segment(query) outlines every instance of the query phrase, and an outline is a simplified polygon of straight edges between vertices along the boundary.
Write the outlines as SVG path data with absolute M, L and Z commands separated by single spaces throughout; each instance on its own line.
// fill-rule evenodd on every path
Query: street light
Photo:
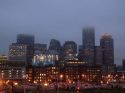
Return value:
M 43 85 L 43 92 L 41 93 L 44 93 L 44 87 L 47 87 L 48 85 L 48 83 L 46 81 Z
M 16 82 L 13 84 L 16 86 L 19 84 Z
M 64 76 L 61 74 L 60 77 L 60 81 L 62 81 Z
M 61 80 L 63 77 L 62 73 L 60 76 Z
M 37 84 L 36 80 L 35 82 L 34 80 L 34 84 Z
M 103 84 L 103 81 L 100 81 L 101 84 Z
M 44 86 L 47 87 L 48 85 L 48 83 L 44 83 Z

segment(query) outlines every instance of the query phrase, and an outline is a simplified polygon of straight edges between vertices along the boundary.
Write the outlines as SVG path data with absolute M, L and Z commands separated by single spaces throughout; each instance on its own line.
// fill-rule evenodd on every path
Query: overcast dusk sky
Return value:
M 121 64 L 123 59 L 125 58 L 125 0 L 0 0 L 0 54 L 7 54 L 8 52 L 8 47 L 11 43 L 16 42 L 16 35 L 22 33 L 30 34 L 34 34 L 35 38 L 35 41 L 39 43 L 49 43 L 51 39 L 55 39 L 59 40 L 62 44 L 67 40 L 71 40 L 75 41 L 78 45 L 82 45 L 82 31 L 83 27 L 88 26 L 92 26 L 95 28 L 96 38 L 96 44 L 99 45 L 99 40 L 101 36 L 103 33 L 107 33 L 111 34 L 114 39 L 115 53 L 115 63 L 117 64 Z

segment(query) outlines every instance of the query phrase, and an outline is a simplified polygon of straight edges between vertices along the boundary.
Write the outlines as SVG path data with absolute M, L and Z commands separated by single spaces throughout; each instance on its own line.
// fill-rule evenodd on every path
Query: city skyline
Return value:
M 80 1 L 60 1 L 56 0 L 50 1 L 40 1 L 36 2 L 31 0 L 23 2 L 22 0 L 20 1 L 10 1 L 8 0 L 8 2 L 4 1 L 0 1 L 0 8 L 1 12 L 0 23 L 0 33 L 1 31 L 0 38 L 1 46 L 0 50 L 0 54 L 7 54 L 9 49 L 8 47 L 11 43 L 16 41 L 16 35 L 20 33 L 34 34 L 36 39 L 36 42 L 41 43 L 45 43 L 49 44 L 50 40 L 54 38 L 58 40 L 62 43 L 61 44 L 68 40 L 70 41 L 74 41 L 79 45 L 83 44 L 82 43 L 82 29 L 87 25 L 93 26 L 95 28 L 96 38 L 96 45 L 98 45 L 102 34 L 106 32 L 112 35 L 113 39 L 114 39 L 115 49 L 115 63 L 117 64 L 121 64 L 123 59 L 125 58 L 125 45 L 123 41 L 124 40 L 124 36 L 125 24 L 124 26 L 125 18 L 124 10 L 125 8 L 124 3 L 125 1 L 121 0 L 120 2 L 116 0 L 107 0 L 103 1 L 99 0 L 89 2 L 88 0 Z

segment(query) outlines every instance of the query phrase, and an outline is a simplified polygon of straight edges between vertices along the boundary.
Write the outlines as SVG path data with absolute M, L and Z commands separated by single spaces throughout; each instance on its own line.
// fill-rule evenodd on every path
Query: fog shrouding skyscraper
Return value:
M 112 36 L 106 33 L 106 34 L 103 35 L 100 40 L 100 45 L 102 49 L 103 55 L 103 64 L 108 65 L 113 65 L 114 63 L 114 47 L 113 40 Z
M 94 54 L 95 42 L 95 31 L 93 27 L 85 27 L 83 30 L 82 38 L 83 40 L 83 60 L 91 64 L 95 63 L 94 62 L 94 60 L 95 54 L 94 56 L 95 52 Z
M 34 40 L 35 40 L 33 35 L 23 34 L 18 34 L 17 37 L 17 43 L 19 44 L 23 44 L 34 45 Z
M 10 44 L 9 51 L 9 60 L 11 61 L 15 60 L 13 61 L 25 61 L 26 62 L 26 66 L 28 66 L 28 67 L 32 65 L 32 61 L 34 54 L 34 36 L 32 35 L 22 34 L 18 34 L 17 37 L 17 42 L 12 44 L 11 46 Z

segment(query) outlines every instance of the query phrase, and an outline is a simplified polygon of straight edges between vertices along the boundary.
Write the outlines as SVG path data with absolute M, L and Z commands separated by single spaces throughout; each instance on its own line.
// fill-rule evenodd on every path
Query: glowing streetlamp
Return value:
M 43 92 L 41 93 L 44 93 L 44 87 L 47 87 L 48 85 L 48 83 L 46 82 L 44 83 L 42 89 L 43 87 Z
M 18 82 L 15 82 L 14 85 L 17 86 L 18 84 Z
M 35 82 L 34 80 L 34 84 L 37 84 L 36 80 Z
M 61 80 L 63 77 L 62 73 L 60 76 Z
M 44 86 L 47 87 L 48 85 L 48 83 L 44 83 Z
M 61 82 L 64 76 L 61 74 L 60 77 Z
M 109 74 L 108 77 L 109 78 L 112 76 Z
M 101 84 L 103 84 L 103 81 L 100 81 Z

